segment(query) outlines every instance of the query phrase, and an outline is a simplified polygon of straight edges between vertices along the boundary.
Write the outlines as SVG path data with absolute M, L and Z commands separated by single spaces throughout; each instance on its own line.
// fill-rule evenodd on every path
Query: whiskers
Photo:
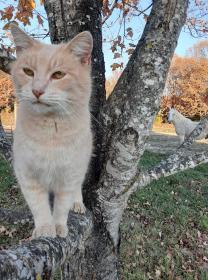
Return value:
M 54 95 L 40 98 L 40 106 L 41 104 L 49 106 L 53 112 L 58 114 L 61 118 L 62 119 L 66 116 L 71 116 L 69 117 L 75 121 L 80 120 L 81 120 L 80 111 L 81 110 L 83 110 L 79 107 L 83 105 L 81 105 L 76 103 L 76 101 L 71 99 L 65 98 L 60 98 L 60 95 L 54 94 Z M 19 93 L 17 99 L 17 103 L 29 102 L 34 104 L 37 100 L 38 99 L 34 98 L 27 93 L 25 91 L 24 95 L 21 91 L 21 93 Z M 92 121 L 93 121 L 102 128 L 103 128 L 103 126 L 91 112 L 89 112 Z
M 25 101 L 28 102 L 32 101 L 31 97 L 29 97 L 27 93 L 23 94 L 22 92 L 20 93 L 17 92 L 18 96 L 17 94 L 16 101 L 18 103 L 20 103 Z

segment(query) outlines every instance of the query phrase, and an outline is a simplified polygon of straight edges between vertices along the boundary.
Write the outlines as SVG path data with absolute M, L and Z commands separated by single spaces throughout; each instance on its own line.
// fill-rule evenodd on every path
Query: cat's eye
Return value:
M 54 72 L 51 76 L 52 79 L 59 79 L 63 78 L 66 74 L 65 73 L 60 71 L 55 71 L 57 72 Z
M 23 68 L 24 73 L 29 76 L 32 77 L 34 76 L 34 73 L 31 69 L 27 68 Z

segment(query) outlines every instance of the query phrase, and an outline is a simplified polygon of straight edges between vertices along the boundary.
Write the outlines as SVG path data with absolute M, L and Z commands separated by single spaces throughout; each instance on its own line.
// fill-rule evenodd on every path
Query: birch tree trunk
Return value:
M 203 129 L 208 120 L 204 119 L 197 129 L 189 139 L 175 154 L 152 169 L 143 173 L 138 169 L 138 162 L 145 149 L 145 144 L 155 115 L 158 110 L 168 71 L 181 29 L 186 19 L 188 0 L 154 0 L 151 12 L 148 18 L 144 32 L 128 64 L 109 99 L 105 102 L 104 75 L 104 63 L 102 49 L 101 18 L 101 1 L 85 0 L 45 0 L 44 4 L 48 16 L 50 32 L 52 42 L 56 43 L 70 39 L 79 32 L 85 30 L 90 30 L 94 39 L 94 47 L 92 59 L 93 92 L 91 102 L 93 116 L 101 123 L 101 127 L 95 121 L 93 126 L 95 138 L 95 156 L 92 161 L 84 189 L 85 202 L 92 214 L 82 218 L 78 215 L 74 215 L 67 239 L 41 239 L 24 246 L 19 246 L 13 249 L 0 253 L 0 280 L 26 279 L 23 272 L 35 279 L 40 275 L 45 279 L 50 279 L 53 270 L 62 265 L 63 279 L 102 280 L 114 280 L 118 279 L 119 227 L 121 218 L 129 196 L 135 189 L 144 187 L 153 180 L 192 167 L 208 160 L 208 152 L 195 155 L 186 154 L 186 150 L 194 139 Z M 4 209 L 0 213 L 0 220 L 5 220 L 9 213 Z M 30 261 L 35 258 L 35 262 Z

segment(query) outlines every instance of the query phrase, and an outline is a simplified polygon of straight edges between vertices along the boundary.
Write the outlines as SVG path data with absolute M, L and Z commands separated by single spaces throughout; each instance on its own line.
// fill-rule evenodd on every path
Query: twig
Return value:
M 116 5 L 118 1 L 119 0 L 115 0 L 110 10 L 108 15 L 103 19 L 102 24 L 104 24 L 108 19 L 111 15 L 116 6 Z

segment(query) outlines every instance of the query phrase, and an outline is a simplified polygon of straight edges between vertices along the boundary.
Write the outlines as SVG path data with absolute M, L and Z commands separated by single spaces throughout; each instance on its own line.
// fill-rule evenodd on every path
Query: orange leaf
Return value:
M 10 23 L 6 23 L 3 27 L 3 30 L 8 30 L 10 25 Z

